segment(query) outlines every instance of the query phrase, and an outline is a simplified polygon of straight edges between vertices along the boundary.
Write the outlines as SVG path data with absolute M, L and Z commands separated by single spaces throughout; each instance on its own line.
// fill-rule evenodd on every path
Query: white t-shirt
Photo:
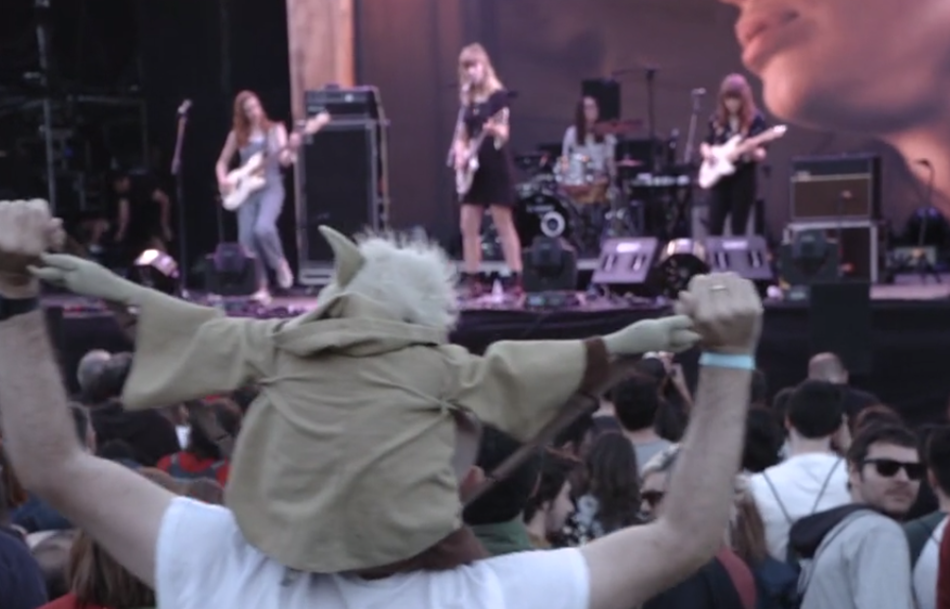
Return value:
M 754 498 L 765 525 L 766 541 L 769 553 L 775 559 L 785 561 L 787 557 L 788 536 L 791 525 L 802 517 L 850 503 L 851 499 L 847 486 L 848 479 L 847 470 L 844 460 L 830 453 L 810 453 L 794 456 L 749 478 L 749 489 Z
M 157 546 L 156 591 L 159 609 L 439 609 L 587 609 L 589 601 L 589 573 L 585 559 L 577 549 L 526 552 L 491 558 L 445 572 L 414 572 L 371 581 L 351 576 L 298 574 L 288 576 L 288 570 L 252 547 L 243 539 L 230 510 L 176 497 L 163 518 Z
M 603 142 L 598 143 L 593 134 L 587 132 L 584 143 L 577 142 L 576 126 L 571 126 L 566 130 L 562 144 L 562 155 L 568 157 L 573 154 L 581 154 L 590 158 L 593 169 L 604 172 L 608 171 L 608 160 L 613 158 L 616 145 L 616 138 L 612 135 L 605 135 Z
M 942 539 L 948 520 L 946 516 L 935 529 L 923 548 L 916 564 L 912 575 L 913 589 L 918 609 L 936 609 L 936 595 L 939 561 L 939 552 Z

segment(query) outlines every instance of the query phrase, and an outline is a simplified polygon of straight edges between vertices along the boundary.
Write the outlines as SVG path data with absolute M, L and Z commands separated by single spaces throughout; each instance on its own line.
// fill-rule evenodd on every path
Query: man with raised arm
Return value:
M 372 238 L 357 246 L 334 234 L 338 273 L 314 314 L 283 322 L 226 319 L 200 307 L 168 301 L 77 258 L 45 255 L 59 229 L 44 203 L 0 203 L 0 416 L 12 460 L 25 484 L 88 532 L 130 571 L 156 587 L 160 607 L 171 609 L 251 607 L 430 607 L 574 609 L 629 609 L 679 581 L 709 560 L 721 543 L 732 499 L 731 481 L 738 468 L 749 388 L 762 306 L 751 284 L 730 274 L 697 277 L 677 304 L 682 316 L 639 323 L 599 339 L 499 344 L 482 358 L 449 345 L 419 313 L 446 312 L 437 285 L 429 284 L 434 250 Z M 694 342 L 696 331 L 705 350 L 693 418 L 668 495 L 668 508 L 655 523 L 618 532 L 582 548 L 488 558 L 457 519 L 460 499 L 473 484 L 472 465 L 479 418 L 525 441 L 553 418 L 570 393 L 595 389 L 608 359 L 650 350 L 683 349 Z M 28 271 L 79 292 L 139 306 L 141 313 L 135 367 L 125 393 L 150 405 L 174 395 L 256 379 L 264 386 L 238 441 L 227 500 L 233 511 L 177 498 L 123 468 L 82 453 L 71 430 L 63 390 L 36 300 L 38 288 Z M 396 366 L 378 361 L 408 354 L 414 356 Z M 450 286 L 444 267 L 435 277 Z M 435 318 L 444 331 L 447 317 Z

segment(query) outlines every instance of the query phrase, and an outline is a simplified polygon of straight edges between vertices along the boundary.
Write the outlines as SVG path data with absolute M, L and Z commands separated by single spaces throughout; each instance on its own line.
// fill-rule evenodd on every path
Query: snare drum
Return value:
M 562 237 L 572 244 L 572 236 L 577 224 L 576 212 L 570 202 L 560 194 L 549 189 L 540 188 L 530 189 L 520 189 L 518 204 L 514 212 L 516 229 L 519 235 L 523 247 L 529 247 L 538 236 Z

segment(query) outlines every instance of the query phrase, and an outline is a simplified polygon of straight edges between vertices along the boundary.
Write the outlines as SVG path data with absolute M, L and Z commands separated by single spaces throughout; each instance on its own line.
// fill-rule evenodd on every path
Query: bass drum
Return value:
M 519 235 L 523 247 L 530 247 L 536 238 L 540 236 L 562 238 L 570 244 L 574 245 L 572 238 L 577 222 L 575 210 L 569 201 L 563 196 L 547 188 L 539 188 L 532 185 L 522 185 L 518 190 L 519 197 L 518 204 L 514 212 L 516 229 Z

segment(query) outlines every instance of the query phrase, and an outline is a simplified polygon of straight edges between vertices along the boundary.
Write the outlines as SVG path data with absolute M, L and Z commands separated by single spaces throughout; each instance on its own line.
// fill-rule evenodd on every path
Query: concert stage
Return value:
M 876 286 L 873 291 L 873 375 L 855 379 L 855 384 L 874 392 L 886 403 L 902 411 L 911 423 L 933 420 L 946 410 L 950 387 L 950 282 L 938 285 L 906 285 Z M 641 319 L 659 316 L 668 312 L 670 307 L 659 304 L 628 304 L 599 300 L 571 310 L 536 310 L 489 308 L 465 309 L 452 340 L 480 353 L 492 342 L 505 339 L 525 340 L 582 338 L 610 332 Z M 810 353 L 810 326 L 807 306 L 800 303 L 768 302 L 758 357 L 760 366 L 767 371 L 771 392 L 802 380 Z M 54 341 L 60 347 L 64 366 L 73 389 L 76 365 L 84 353 L 96 347 L 116 352 L 132 347 L 121 334 L 110 313 L 90 310 L 89 302 L 69 297 L 48 297 L 46 304 L 50 308 Z M 262 315 L 280 317 L 304 311 L 313 305 L 314 297 L 276 299 Z M 691 383 L 695 380 L 696 354 L 688 354 L 683 363 Z

